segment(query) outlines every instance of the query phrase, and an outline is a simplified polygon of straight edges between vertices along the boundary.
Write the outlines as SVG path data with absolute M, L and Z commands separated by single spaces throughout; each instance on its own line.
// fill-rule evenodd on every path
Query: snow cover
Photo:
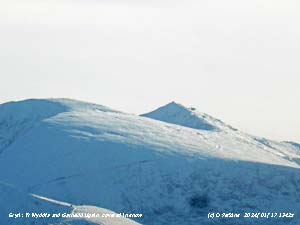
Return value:
M 103 111 L 112 111 L 112 110 L 103 106 L 88 103 L 66 99 L 62 99 L 56 100 L 57 99 L 45 100 L 42 99 L 38 100 L 34 99 L 17 102 L 12 102 L 6 103 L 1 105 L 0 116 L 0 153 L 13 142 L 20 135 L 26 133 L 26 131 L 31 129 L 37 122 L 55 115 L 59 113 L 74 110 L 80 111 L 81 110 L 86 110 L 86 108 Z
M 143 224 L 209 224 L 298 224 L 300 204 L 299 200 L 300 194 L 300 151 L 296 144 L 288 142 L 277 142 L 245 134 L 214 118 L 175 103 L 171 103 L 151 113 L 139 116 L 119 112 L 103 106 L 66 99 L 49 99 L 47 100 L 30 100 L 0 105 L 0 182 L 24 193 L 32 193 L 47 199 L 55 199 L 75 205 L 91 205 L 84 208 L 78 207 L 73 210 L 100 210 L 104 208 L 117 212 L 132 213 L 143 213 L 143 218 L 134 220 Z M 208 220 L 207 212 L 294 212 L 298 218 L 254 219 L 222 219 Z M 7 211 L 15 209 L 15 201 L 18 205 L 18 210 L 35 204 L 30 201 L 14 198 L 7 204 L 3 194 L 0 197 L 0 203 Z M 0 194 L 6 192 L 1 188 Z M 75 220 L 70 224 L 77 224 Z
M 1 224 L 17 224 L 28 225 L 41 224 L 64 225 L 74 224 L 79 225 L 85 225 L 89 224 L 100 225 L 138 225 L 138 223 L 123 217 L 114 218 L 110 217 L 102 217 L 103 214 L 104 216 L 111 215 L 117 215 L 117 213 L 103 208 L 92 206 L 78 206 L 67 203 L 32 194 L 29 194 L 16 189 L 6 184 L 0 183 L 0 197 L 3 204 L 0 205 L 0 212 Z M 56 218 L 53 218 L 53 215 L 60 215 Z
M 154 111 L 147 114 L 141 115 L 143 116 L 162 121 L 175 124 L 181 125 L 183 126 L 201 130 L 206 130 L 210 131 L 217 130 L 217 126 L 214 125 L 215 121 L 209 121 L 213 119 L 207 115 L 199 113 L 194 112 L 194 108 L 189 109 L 185 107 L 184 106 L 174 102 L 172 102 Z
M 222 138 L 233 139 L 231 144 L 234 143 L 241 145 L 249 144 L 253 146 L 250 148 L 261 148 L 271 153 L 282 157 L 288 160 L 296 163 L 300 166 L 300 145 L 294 142 L 278 142 L 246 134 L 226 124 L 225 123 L 206 114 L 198 112 L 195 108 L 187 108 L 180 104 L 172 102 L 152 112 L 146 114 L 140 115 L 142 116 L 166 122 L 196 129 L 200 130 L 204 130 L 219 131 L 217 132 L 209 133 L 215 135 L 221 132 Z M 218 141 L 219 148 L 221 148 L 220 142 Z M 212 138 L 210 135 L 210 141 Z

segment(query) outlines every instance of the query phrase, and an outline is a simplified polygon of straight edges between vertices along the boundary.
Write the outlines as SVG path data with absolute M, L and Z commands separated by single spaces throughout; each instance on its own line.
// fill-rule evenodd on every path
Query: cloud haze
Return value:
M 62 1 L 31 1 L 0 0 L 0 61 L 0 102 L 26 98 L 53 97 L 70 97 L 99 103 L 129 112 L 142 113 L 173 100 L 196 107 L 200 110 L 217 117 L 245 131 L 259 135 L 281 140 L 286 139 L 300 141 L 300 113 L 299 98 L 300 70 L 298 61 L 300 57 L 300 30 L 298 26 L 300 5 L 299 1 L 274 1 L 268 0 L 252 1 L 222 0 L 186 1 L 144 1 L 132 0 L 124 2 L 119 0 L 89 1 L 72 0 Z

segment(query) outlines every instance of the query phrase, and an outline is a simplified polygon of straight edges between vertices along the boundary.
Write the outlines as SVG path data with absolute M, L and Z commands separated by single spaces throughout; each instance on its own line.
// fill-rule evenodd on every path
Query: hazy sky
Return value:
M 194 106 L 200 111 L 210 114 L 246 132 L 279 140 L 292 140 L 300 142 L 300 4 L 299 0 L 177 0 L 72 0 L 27 0 L 0 0 L 0 102 L 29 98 L 66 97 L 90 101 L 131 113 L 143 113 L 174 100 L 188 106 Z

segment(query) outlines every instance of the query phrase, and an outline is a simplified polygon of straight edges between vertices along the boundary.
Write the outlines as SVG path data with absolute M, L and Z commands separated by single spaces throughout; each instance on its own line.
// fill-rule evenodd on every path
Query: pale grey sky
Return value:
M 174 100 L 188 106 L 193 106 L 242 130 L 257 135 L 278 140 L 291 140 L 300 142 L 300 62 L 300 2 L 296 0 L 201 0 L 163 0 L 159 1 L 133 0 L 126 1 L 116 0 L 45 0 L 41 1 L 29 0 L 0 0 L 0 102 L 29 98 L 66 97 L 90 101 L 131 113 L 143 113 Z

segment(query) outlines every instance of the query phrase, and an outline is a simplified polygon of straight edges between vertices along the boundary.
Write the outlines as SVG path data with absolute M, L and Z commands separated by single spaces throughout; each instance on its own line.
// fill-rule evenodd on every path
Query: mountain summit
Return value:
M 188 108 L 176 102 L 172 102 L 155 110 L 151 112 L 141 115 L 142 116 L 174 124 L 195 129 L 211 131 L 217 131 L 221 129 L 233 129 L 233 128 L 219 120 L 212 117 L 204 113 L 197 111 L 194 107 Z
M 217 130 L 217 127 L 212 124 L 206 119 L 204 114 L 196 114 L 193 109 L 187 108 L 180 104 L 173 102 L 170 103 L 156 110 L 146 114 L 143 114 L 142 116 L 166 122 L 175 124 L 192 128 L 202 130 Z

